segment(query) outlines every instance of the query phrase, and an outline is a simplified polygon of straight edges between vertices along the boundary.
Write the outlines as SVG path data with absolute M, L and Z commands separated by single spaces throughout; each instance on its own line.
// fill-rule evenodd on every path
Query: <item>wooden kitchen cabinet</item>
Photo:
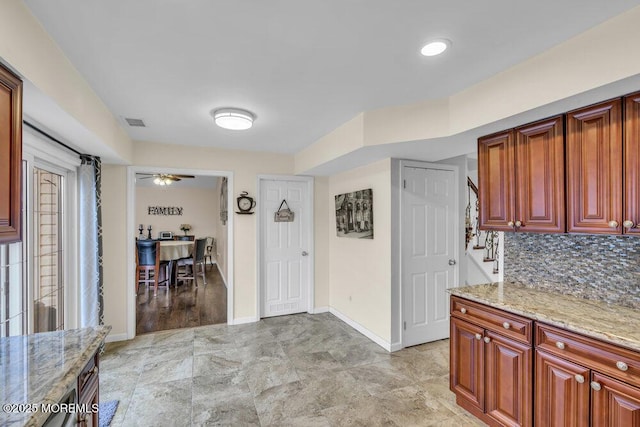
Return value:
M 625 117 L 624 122 L 624 198 L 623 233 L 635 235 L 640 235 L 640 92 L 624 97 L 624 103 L 625 109 L 624 113 Z
M 522 319 L 518 316 L 453 296 L 451 300 L 450 371 L 450 388 L 456 395 L 456 402 L 489 425 L 532 426 L 532 366 L 531 321 Z
M 480 138 L 478 142 L 478 160 L 479 220 L 481 229 L 486 229 L 506 231 L 513 231 L 513 227 L 507 224 L 514 221 L 515 210 L 514 179 L 513 131 L 510 130 Z
M 592 395 L 591 414 L 593 427 L 640 427 L 640 388 L 634 387 L 595 372 L 592 375 Z
M 479 216 L 481 229 L 509 231 L 522 231 L 552 233 L 561 233 L 565 231 L 564 154 L 564 126 L 562 115 L 478 139 L 478 172 L 480 209 Z
M 78 397 L 78 402 L 85 411 L 78 414 L 78 427 L 95 427 L 99 426 L 99 414 L 97 410 L 99 403 L 99 357 L 97 352 L 89 361 L 78 377 L 77 381 Z
M 484 413 L 484 344 L 483 339 L 484 329 L 461 320 L 451 317 L 450 322 L 451 331 L 450 336 L 450 389 L 458 396 L 463 398 Z
M 619 98 L 567 113 L 566 157 L 567 211 L 567 231 L 571 233 L 614 234 L 622 232 L 623 162 L 622 119 L 622 104 Z
M 542 427 L 589 427 L 590 390 L 589 381 L 589 369 L 540 350 L 536 350 L 535 375 L 535 425 Z
M 21 173 L 22 151 L 22 81 L 10 71 L 0 65 L 0 244 L 13 242 L 21 240 Z

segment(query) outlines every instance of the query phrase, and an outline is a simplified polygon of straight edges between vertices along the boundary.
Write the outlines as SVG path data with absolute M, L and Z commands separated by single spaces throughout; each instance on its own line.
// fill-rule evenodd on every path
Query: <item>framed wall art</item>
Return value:
M 338 237 L 369 239 L 373 239 L 374 232 L 373 211 L 373 204 L 372 189 L 366 189 L 338 195 L 335 196 L 336 222 L 336 231 Z

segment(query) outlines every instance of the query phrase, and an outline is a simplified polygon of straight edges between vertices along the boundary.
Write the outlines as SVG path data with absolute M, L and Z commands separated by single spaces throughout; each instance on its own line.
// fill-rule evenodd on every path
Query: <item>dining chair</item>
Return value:
M 160 261 L 160 242 L 155 240 L 136 240 L 136 295 L 138 292 L 140 283 L 148 284 L 153 283 L 154 287 L 154 296 L 156 296 L 159 284 L 164 283 L 168 287 L 169 283 L 168 262 Z M 161 268 L 164 268 L 164 279 L 160 279 Z
M 212 256 L 215 251 L 215 239 L 212 237 L 207 237 L 206 240 L 206 245 L 204 258 L 205 260 L 205 268 L 206 266 L 206 261 L 208 257 L 210 263 L 208 264 L 213 265 L 212 258 Z
M 197 277 L 199 273 L 202 277 L 203 283 L 206 284 L 205 252 L 207 239 L 205 238 L 195 239 L 192 257 L 181 259 L 177 261 L 178 268 L 177 277 L 176 276 L 177 281 L 192 280 L 194 281 L 196 288 L 197 286 Z M 200 273 L 197 272 L 197 267 L 200 266 Z M 181 267 L 184 268 L 181 275 Z M 190 267 L 190 273 L 189 275 L 188 267 Z

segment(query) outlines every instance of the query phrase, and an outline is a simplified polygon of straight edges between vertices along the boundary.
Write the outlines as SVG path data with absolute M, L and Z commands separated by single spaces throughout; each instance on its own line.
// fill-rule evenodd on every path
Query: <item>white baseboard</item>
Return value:
M 363 326 L 357 322 L 351 319 L 342 313 L 335 309 L 331 307 L 329 310 L 330 313 L 334 315 L 347 324 L 358 331 L 389 352 L 394 351 L 391 344 L 380 337 Z
M 403 349 L 404 347 L 401 342 L 391 343 L 390 350 L 391 352 L 395 352 Z
M 221 269 L 219 268 L 218 267 L 218 271 L 222 279 L 224 286 L 228 289 L 226 277 L 224 275 Z
M 323 306 L 325 307 L 316 307 L 309 311 L 310 314 L 317 314 L 326 313 L 330 311 L 328 306 Z
M 105 342 L 111 342 L 124 341 L 129 340 L 127 333 L 115 334 L 111 334 L 110 332 L 105 339 Z
M 232 325 L 238 325 L 252 323 L 258 322 L 260 319 L 257 317 L 246 317 L 242 318 L 236 318 L 232 320 L 229 324 Z

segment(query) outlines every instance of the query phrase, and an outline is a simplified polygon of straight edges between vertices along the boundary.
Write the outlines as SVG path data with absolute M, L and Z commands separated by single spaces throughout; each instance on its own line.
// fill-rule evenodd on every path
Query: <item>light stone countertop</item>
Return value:
M 640 352 L 640 310 L 615 305 L 600 301 L 583 299 L 546 290 L 541 290 L 503 282 L 492 283 L 455 288 L 449 290 L 451 294 L 536 320 L 628 348 Z
M 37 405 L 58 403 L 70 388 L 75 386 L 77 377 L 90 359 L 99 348 L 111 328 L 110 326 L 102 326 L 70 330 L 0 338 L 0 404 L 33 404 Z M 0 426 L 41 426 L 51 414 L 40 412 L 7 412 L 3 409 L 0 413 Z

